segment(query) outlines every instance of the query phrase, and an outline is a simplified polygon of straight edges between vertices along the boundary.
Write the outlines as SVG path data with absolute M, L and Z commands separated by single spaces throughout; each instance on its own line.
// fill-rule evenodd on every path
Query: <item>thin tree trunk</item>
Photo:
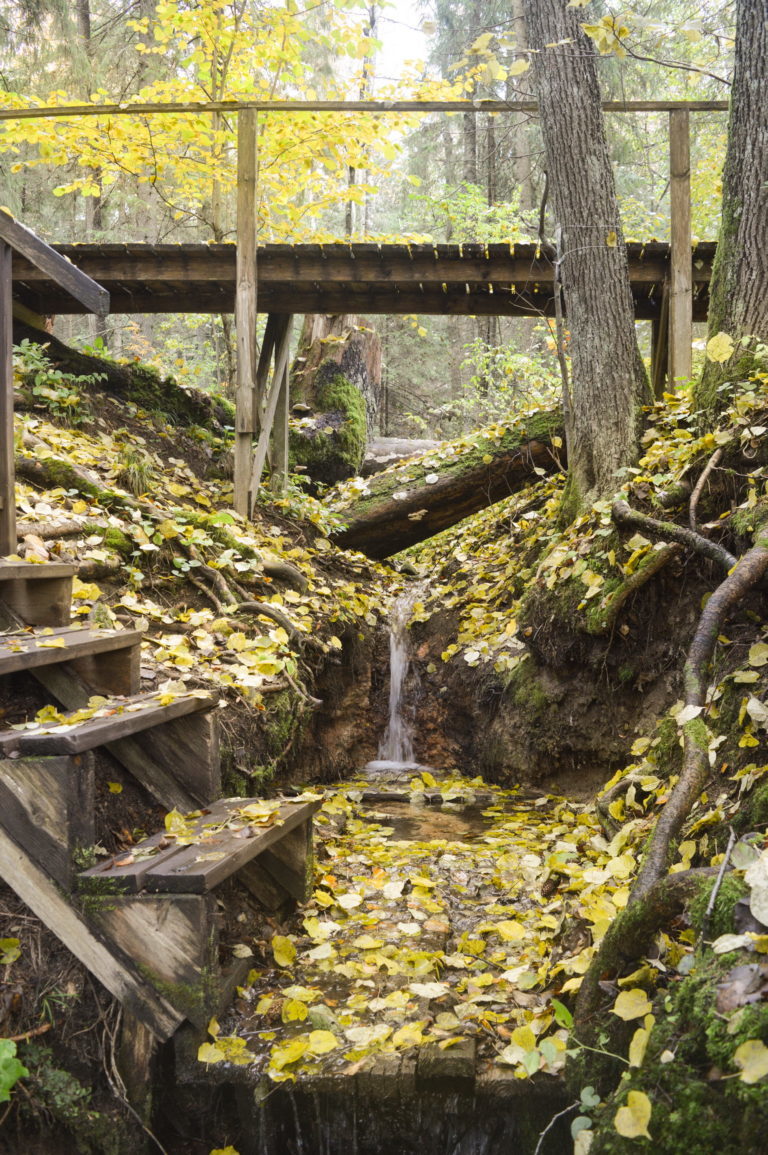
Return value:
M 738 348 L 741 337 L 752 337 L 764 341 L 768 335 L 768 267 L 765 260 L 765 246 L 768 235 L 768 99 L 768 11 L 765 0 L 737 0 L 736 49 L 726 159 L 723 177 L 722 222 L 710 289 L 709 327 L 710 337 L 722 331 L 732 338 L 736 347 L 735 355 L 723 365 L 708 360 L 697 390 L 697 401 L 701 408 L 715 411 L 722 407 L 728 399 L 716 389 L 722 382 L 743 375 L 747 367 L 742 359 L 746 350 Z
M 512 168 L 514 184 L 519 191 L 521 211 L 525 211 L 532 208 L 534 203 L 531 166 L 531 143 L 528 129 L 529 117 L 525 114 L 515 113 L 508 118 L 508 131 L 510 135 L 513 153 L 512 158 Z M 523 0 L 512 0 L 511 7 L 512 31 L 517 49 L 521 52 L 528 48 L 528 43 L 523 6 Z M 521 99 L 516 87 L 517 82 L 512 78 L 508 78 L 506 96 L 507 100 Z
M 635 334 L 633 307 L 612 169 L 606 140 L 592 43 L 581 30 L 581 12 L 568 6 L 567 0 L 523 0 L 529 41 L 532 50 L 552 202 L 559 236 L 560 269 L 568 321 L 572 367 L 572 398 L 567 398 L 569 477 L 564 515 L 573 516 L 590 501 L 609 496 L 617 487 L 619 470 L 634 463 L 637 455 L 642 404 L 652 401 Z

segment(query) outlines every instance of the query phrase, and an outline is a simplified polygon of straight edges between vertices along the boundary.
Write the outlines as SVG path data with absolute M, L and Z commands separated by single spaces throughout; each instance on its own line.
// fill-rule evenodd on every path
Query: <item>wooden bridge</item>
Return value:
M 323 313 L 540 316 L 554 313 L 554 252 L 545 246 L 530 244 L 379 244 L 338 242 L 329 244 L 265 245 L 256 250 L 258 311 L 269 314 Z M 57 245 L 55 250 L 109 292 L 111 313 L 232 313 L 235 307 L 237 246 L 233 244 L 129 244 Z M 660 320 L 671 275 L 670 244 L 656 242 L 628 244 L 629 272 L 637 319 Z M 62 288 L 50 275 L 17 252 L 13 259 L 14 298 L 39 315 L 86 312 L 88 308 Z M 715 242 L 700 242 L 692 250 L 692 319 L 705 321 Z

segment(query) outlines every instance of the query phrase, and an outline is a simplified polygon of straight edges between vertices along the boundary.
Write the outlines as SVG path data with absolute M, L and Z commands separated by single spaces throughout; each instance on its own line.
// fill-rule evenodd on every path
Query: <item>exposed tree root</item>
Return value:
M 574 1029 L 577 1040 L 590 1046 L 599 1031 L 599 1018 L 606 998 L 602 984 L 618 976 L 647 952 L 658 932 L 682 912 L 689 901 L 697 894 L 702 883 L 717 875 L 715 867 L 677 872 L 657 881 L 649 888 L 642 901 L 624 910 L 610 926 L 584 977 L 577 997 L 574 1014 Z
M 667 544 L 643 558 L 637 569 L 611 594 L 607 597 L 601 610 L 601 620 L 602 632 L 606 633 L 613 628 L 620 610 L 630 596 L 643 586 L 656 574 L 668 564 L 671 559 L 679 553 L 680 547 L 678 543 Z
M 643 864 L 631 892 L 627 908 L 610 927 L 584 977 L 576 1003 L 575 1028 L 577 1038 L 588 1044 L 596 1036 L 598 1019 L 603 1003 L 601 985 L 606 977 L 613 978 L 643 955 L 656 932 L 676 916 L 694 893 L 701 879 L 717 874 L 715 868 L 667 874 L 670 845 L 680 831 L 708 778 L 710 733 L 701 714 L 705 705 L 711 661 L 717 637 L 729 612 L 768 572 L 768 533 L 761 533 L 753 547 L 739 560 L 710 597 L 702 613 L 688 653 L 684 669 L 684 703 L 693 715 L 683 725 L 683 762 L 680 775 L 657 822 Z M 726 567 L 727 552 L 693 531 L 659 522 L 631 510 L 624 502 L 614 504 L 615 521 L 683 542 L 698 552 Z
M 614 521 L 619 525 L 624 525 L 642 530 L 656 537 L 667 538 L 682 544 L 713 561 L 727 571 L 735 566 L 738 559 L 719 544 L 688 528 L 653 518 L 634 510 L 624 501 L 615 501 L 612 510 Z
M 701 716 L 694 716 L 683 725 L 684 749 L 682 771 L 656 824 L 648 850 L 630 896 L 630 904 L 643 899 L 665 872 L 671 841 L 679 832 L 706 781 L 709 771 L 709 730 Z M 757 544 L 742 557 L 736 566 L 710 597 L 703 611 L 688 653 L 684 669 L 685 707 L 702 711 L 705 704 L 710 664 L 717 638 L 728 613 L 754 586 L 768 570 L 768 534 L 758 538 Z
M 300 633 L 290 619 L 279 608 L 257 601 L 249 600 L 241 602 L 231 609 L 236 613 L 247 613 L 257 616 L 263 616 L 270 619 L 286 630 L 292 639 L 297 639 L 301 637 Z
M 17 522 L 17 535 L 20 541 L 28 534 L 35 534 L 45 540 L 52 540 L 83 535 L 84 536 L 99 531 L 103 531 L 106 527 L 105 523 L 100 521 L 91 521 L 84 523 L 79 520 L 66 520 L 46 522 L 33 522 L 25 520 Z

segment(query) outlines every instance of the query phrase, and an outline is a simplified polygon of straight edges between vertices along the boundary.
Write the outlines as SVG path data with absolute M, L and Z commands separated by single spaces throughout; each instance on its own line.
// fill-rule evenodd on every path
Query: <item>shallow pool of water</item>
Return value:
M 489 820 L 483 816 L 483 807 L 475 805 L 457 806 L 451 805 L 416 807 L 407 801 L 378 801 L 361 809 L 361 817 L 382 825 L 387 830 L 391 830 L 387 837 L 395 841 L 409 841 L 420 842 L 438 840 L 457 842 L 472 842 L 489 828 Z

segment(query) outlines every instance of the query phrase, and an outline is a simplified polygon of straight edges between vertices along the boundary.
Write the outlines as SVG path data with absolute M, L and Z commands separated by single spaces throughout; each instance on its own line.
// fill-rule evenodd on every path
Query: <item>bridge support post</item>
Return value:
M 257 217 L 258 127 L 257 112 L 251 108 L 238 112 L 237 231 L 236 286 L 235 304 L 237 351 L 237 375 L 234 462 L 234 509 L 246 517 L 250 512 L 249 492 L 252 466 L 253 438 L 258 429 L 256 421 L 259 410 L 258 399 L 254 398 L 257 351 Z
M 13 378 L 12 263 L 12 247 L 0 238 L 0 557 L 15 553 L 17 545 L 16 534 Z
M 259 405 L 259 435 L 253 459 L 249 488 L 251 507 L 258 490 L 270 447 L 270 438 L 274 432 L 272 451 L 273 474 L 279 486 L 284 487 L 287 470 L 289 349 L 293 316 L 289 314 L 274 315 L 270 313 L 256 375 L 260 398 L 264 396 L 264 406 Z M 273 352 L 274 364 L 269 392 L 265 393 Z
M 693 273 L 691 243 L 690 146 L 689 113 L 687 109 L 676 109 L 669 113 L 671 222 L 671 277 L 669 319 L 669 380 L 671 389 L 692 375 L 692 301 Z

